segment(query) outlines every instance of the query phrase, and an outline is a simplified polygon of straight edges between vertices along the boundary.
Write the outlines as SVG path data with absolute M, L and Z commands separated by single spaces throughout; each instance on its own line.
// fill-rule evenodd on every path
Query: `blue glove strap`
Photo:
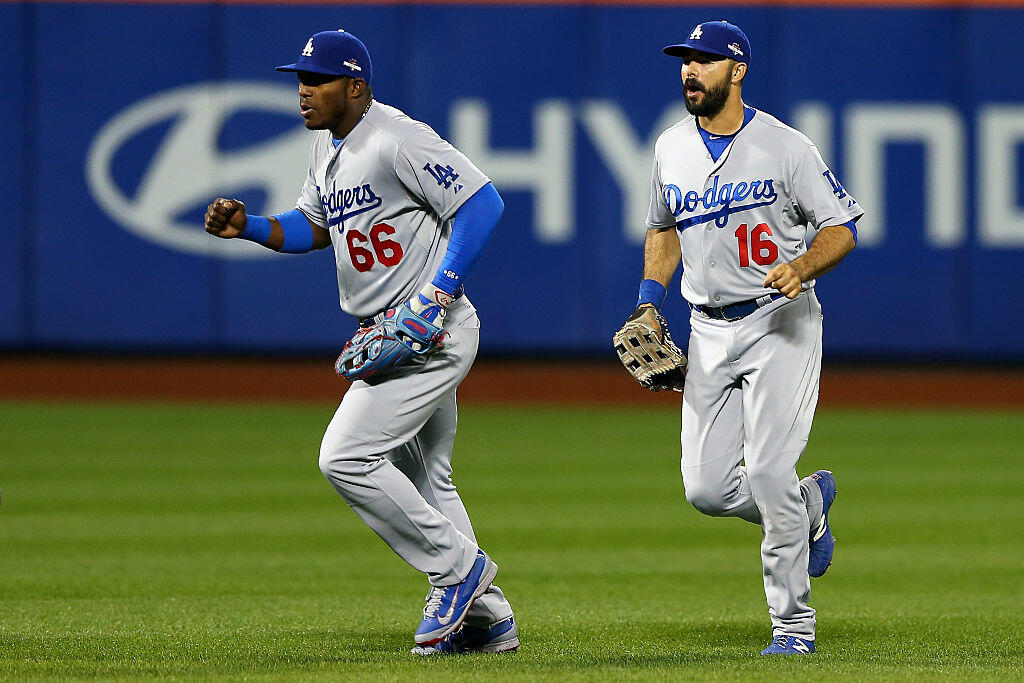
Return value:
M 415 298 L 419 301 L 420 305 L 424 307 L 418 314 L 421 317 L 429 322 L 434 323 L 441 314 L 441 306 L 438 304 L 429 300 L 421 294 L 417 294 Z
M 268 217 L 252 215 L 246 214 L 247 223 L 244 231 L 240 236 L 241 238 L 255 242 L 265 246 L 271 234 L 271 223 Z
M 405 304 L 386 312 L 386 317 L 395 321 L 395 337 L 416 354 L 423 355 L 436 350 L 443 340 L 445 333 L 441 327 L 415 313 Z
M 313 232 L 312 227 L 304 214 L 297 209 L 274 215 L 273 218 L 277 219 L 283 229 L 284 241 L 280 251 L 284 253 L 302 253 L 309 252 L 313 245 Z
M 644 279 L 640 284 L 638 301 L 637 306 L 647 303 L 653 304 L 656 308 L 660 309 L 667 295 L 667 290 L 662 284 L 652 279 Z

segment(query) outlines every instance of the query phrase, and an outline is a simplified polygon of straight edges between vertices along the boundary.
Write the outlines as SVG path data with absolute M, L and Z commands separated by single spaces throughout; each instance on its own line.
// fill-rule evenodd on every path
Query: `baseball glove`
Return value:
M 390 318 L 366 327 L 360 327 L 351 339 L 344 346 L 335 364 L 335 369 L 338 374 L 351 382 L 368 378 L 383 370 L 396 366 L 412 357 L 413 352 L 395 336 L 395 320 Z
M 384 370 L 400 365 L 416 355 L 424 355 L 441 350 L 444 332 L 440 327 L 413 312 L 406 304 L 388 310 L 381 321 L 366 327 L 361 327 L 345 345 L 335 364 L 336 373 L 350 381 L 366 379 Z
M 434 303 L 424 303 L 421 296 L 417 296 L 405 304 L 388 311 L 386 317 L 394 316 L 396 326 L 395 333 L 398 339 L 415 354 L 424 355 L 439 351 L 443 346 L 443 340 L 446 334 L 442 328 L 446 312 L 446 304 Z
M 666 320 L 653 305 L 646 304 L 637 308 L 622 327 L 613 337 L 613 344 L 620 360 L 633 377 L 644 387 L 652 391 L 671 390 L 679 392 L 683 391 L 687 358 L 673 342 L 669 333 Z

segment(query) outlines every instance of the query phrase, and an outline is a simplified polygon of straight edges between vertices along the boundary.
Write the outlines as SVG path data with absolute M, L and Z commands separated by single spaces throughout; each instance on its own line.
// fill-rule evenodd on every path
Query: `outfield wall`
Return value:
M 313 31 L 344 26 L 364 39 L 373 56 L 376 96 L 428 122 L 471 156 L 490 175 L 506 200 L 506 216 L 468 284 L 485 324 L 483 351 L 522 353 L 607 350 L 608 339 L 636 301 L 653 138 L 681 115 L 678 61 L 661 55 L 661 46 L 682 40 L 700 20 L 727 18 L 745 28 L 754 50 L 745 99 L 808 132 L 841 180 L 867 210 L 856 251 L 818 286 L 826 317 L 826 352 L 855 357 L 921 354 L 1024 358 L 1020 265 L 1024 250 L 1024 78 L 1020 78 L 1024 5 L 914 2 L 905 7 L 765 4 L 435 4 L 111 3 L 0 3 L 0 57 L 3 61 L 0 139 L 6 163 L 0 166 L 8 249 L 0 250 L 0 346 L 10 348 L 305 351 L 335 348 L 354 326 L 339 310 L 331 254 L 269 255 L 251 245 L 219 242 L 201 231 L 203 209 L 217 195 L 240 196 L 254 213 L 290 209 L 302 182 L 309 135 L 300 125 L 294 79 L 271 68 L 293 60 Z M 668 316 L 681 327 L 685 309 L 675 295 Z

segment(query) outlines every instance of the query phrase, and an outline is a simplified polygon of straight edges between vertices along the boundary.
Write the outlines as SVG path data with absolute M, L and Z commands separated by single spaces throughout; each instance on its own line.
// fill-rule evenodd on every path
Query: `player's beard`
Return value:
M 713 117 L 720 113 L 728 100 L 732 87 L 729 79 L 724 79 L 721 83 L 707 88 L 699 85 L 694 80 L 684 84 L 684 103 L 688 112 L 694 116 L 705 117 Z M 704 97 L 699 103 L 690 101 L 685 94 L 685 87 L 698 87 L 703 91 Z

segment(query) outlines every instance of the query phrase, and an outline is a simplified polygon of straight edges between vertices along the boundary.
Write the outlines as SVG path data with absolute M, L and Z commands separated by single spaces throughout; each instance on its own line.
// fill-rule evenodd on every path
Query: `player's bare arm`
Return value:
M 248 223 L 244 203 L 235 199 L 219 198 L 209 205 L 205 216 L 204 225 L 207 232 L 215 236 L 225 239 L 243 237 Z M 279 220 L 271 215 L 269 237 L 264 241 L 255 241 L 275 251 L 281 251 L 285 242 L 284 230 Z M 312 232 L 312 250 L 327 248 L 331 243 L 329 232 L 306 218 Z
M 681 252 L 678 238 L 674 227 L 660 229 L 649 229 L 645 238 L 644 255 L 644 279 L 650 279 L 659 282 L 662 286 L 667 287 L 681 260 Z
M 633 377 L 644 387 L 652 391 L 670 390 L 681 392 L 684 386 L 687 359 L 671 338 L 665 318 L 660 314 L 659 309 L 665 297 L 667 286 L 681 261 L 681 250 L 675 228 L 649 228 L 645 239 L 644 258 L 644 278 L 641 283 L 637 307 L 613 338 L 613 345 L 620 360 Z
M 764 286 L 776 289 L 790 299 L 795 299 L 801 290 L 803 283 L 814 279 L 834 268 L 856 246 L 853 234 L 846 225 L 837 225 L 821 229 L 806 253 L 793 261 L 775 266 L 766 275 Z

